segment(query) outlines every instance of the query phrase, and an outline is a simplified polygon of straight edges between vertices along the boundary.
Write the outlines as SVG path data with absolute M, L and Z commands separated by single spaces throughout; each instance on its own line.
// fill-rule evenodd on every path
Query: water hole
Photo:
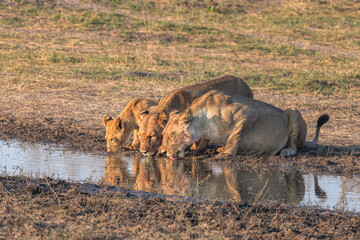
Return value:
M 236 166 L 193 160 L 182 160 L 172 161 L 165 158 L 147 158 L 137 154 L 124 156 L 98 155 L 66 151 L 52 146 L 40 144 L 32 144 L 14 141 L 6 142 L 0 140 L 0 170 L 2 174 L 41 177 L 45 176 L 81 182 L 104 182 L 120 188 L 149 192 L 214 200 L 240 200 L 252 203 L 256 202 L 273 201 L 289 204 L 312 206 L 338 210 L 346 210 L 360 212 L 360 176 L 344 176 L 325 173 L 318 174 L 304 173 L 297 171 L 287 171 L 276 168 L 252 168 L 248 166 Z

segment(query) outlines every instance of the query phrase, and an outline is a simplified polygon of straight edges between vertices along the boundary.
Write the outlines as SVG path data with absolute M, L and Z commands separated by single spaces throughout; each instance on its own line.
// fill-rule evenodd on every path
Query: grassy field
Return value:
M 76 91 L 89 86 L 102 89 L 104 85 L 120 94 L 124 91 L 148 90 L 142 85 L 148 84 L 162 94 L 167 90 L 168 85 L 177 86 L 202 81 L 226 73 L 243 77 L 252 88 L 264 91 L 277 91 L 287 93 L 298 93 L 340 95 L 345 95 L 350 98 L 359 98 L 360 79 L 360 24 L 359 15 L 360 3 L 356 1 L 270 1 L 132 1 L 102 0 L 26 1 L 4 1 L 0 6 L 1 19 L 0 68 L 2 85 L 15 90 L 54 89 L 68 89 Z

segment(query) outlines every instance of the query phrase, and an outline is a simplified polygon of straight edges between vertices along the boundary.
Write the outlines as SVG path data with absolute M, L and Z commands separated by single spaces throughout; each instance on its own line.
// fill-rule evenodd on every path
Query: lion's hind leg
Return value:
M 304 145 L 306 138 L 307 131 L 307 127 L 305 122 L 300 112 L 296 109 L 295 110 L 291 109 L 286 109 L 283 114 L 286 120 L 289 133 L 289 135 L 287 143 L 284 149 L 280 151 L 280 155 L 285 156 L 294 156 L 300 148 Z
M 258 117 L 258 113 L 255 109 L 245 105 L 241 105 L 237 106 L 239 107 L 234 115 L 235 126 L 234 130 L 229 136 L 223 151 L 219 154 L 218 153 L 218 157 L 232 156 L 236 155 L 239 145 L 240 141 L 241 141 L 245 134 L 247 134 L 249 130 L 252 126 L 255 121 Z

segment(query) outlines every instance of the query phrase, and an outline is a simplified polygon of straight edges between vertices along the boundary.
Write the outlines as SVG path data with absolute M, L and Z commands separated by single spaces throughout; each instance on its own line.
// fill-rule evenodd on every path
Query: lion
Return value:
M 224 150 L 217 156 L 220 157 L 232 156 L 238 153 L 265 153 L 274 155 L 279 154 L 283 156 L 294 156 L 300 148 L 304 147 L 307 133 L 307 126 L 302 116 L 298 110 L 288 109 L 284 111 L 267 103 L 249 98 L 238 96 L 236 99 L 216 90 L 212 90 L 194 101 L 191 106 L 182 113 L 174 110 L 170 115 L 169 120 L 163 132 L 163 140 L 159 152 L 166 152 L 168 157 L 172 159 L 176 159 L 184 156 L 185 147 L 202 138 L 215 142 L 224 146 Z M 329 116 L 325 114 L 318 118 L 316 131 L 316 135 L 313 141 L 307 144 L 307 146 L 315 146 L 319 137 L 320 127 L 329 120 Z
M 154 112 L 144 115 L 140 116 L 138 124 L 139 125 L 138 136 L 140 143 L 139 149 L 144 155 L 153 156 L 156 154 L 158 149 L 162 143 L 162 132 L 167 123 L 168 117 L 168 112 L 174 109 L 179 109 L 182 111 L 186 109 L 196 98 L 201 96 L 199 93 L 195 93 L 182 90 L 178 90 L 167 95 L 159 104 Z M 165 99 L 167 101 L 162 101 Z
M 139 127 L 138 125 L 139 117 L 146 115 L 149 113 L 151 107 L 153 107 L 157 104 L 156 101 L 139 98 L 134 98 L 128 103 L 123 111 L 114 119 L 109 116 L 104 116 L 103 123 L 106 129 L 107 152 L 118 152 L 125 144 L 128 140 L 132 132 L 134 132 L 133 136 L 133 141 L 131 145 L 125 147 L 129 149 L 135 149 L 139 147 L 138 131 Z M 204 93 L 212 89 L 219 89 L 230 95 L 240 94 L 249 97 L 253 97 L 253 93 L 245 82 L 239 78 L 229 75 L 225 75 L 202 83 L 195 84 L 178 89 L 181 90 L 187 90 L 198 93 Z M 160 103 L 162 104 L 168 100 L 166 96 Z
M 122 112 L 114 119 L 109 116 L 104 116 L 103 123 L 106 129 L 106 133 L 105 137 L 107 142 L 107 152 L 116 152 L 126 143 L 130 136 L 132 132 L 134 132 L 133 139 L 131 146 L 126 146 L 127 148 L 132 149 L 138 148 L 139 144 L 138 133 L 138 121 L 140 116 L 148 114 L 151 107 L 156 105 L 158 103 L 155 101 L 146 99 L 138 98 L 134 98 L 127 104 Z
M 140 142 L 139 150 L 145 155 L 150 156 L 154 156 L 157 152 L 162 143 L 162 132 L 168 120 L 168 113 L 175 109 L 183 111 L 192 104 L 192 102 L 203 94 L 213 89 L 219 90 L 231 96 L 243 96 L 251 98 L 253 97 L 253 93 L 246 83 L 242 79 L 229 75 L 225 75 L 209 81 L 179 89 L 169 93 L 161 100 L 153 112 L 139 117 L 139 131 L 138 131 Z M 194 145 L 193 149 L 204 149 L 198 145 L 207 147 L 208 142 L 204 140 Z M 200 153 L 200 150 L 196 151 Z

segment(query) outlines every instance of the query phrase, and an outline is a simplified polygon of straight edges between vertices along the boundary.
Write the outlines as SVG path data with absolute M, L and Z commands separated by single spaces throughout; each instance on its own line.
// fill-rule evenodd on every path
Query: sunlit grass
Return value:
M 360 32 L 358 15 L 360 4 L 356 2 L 346 1 L 337 4 L 317 1 L 301 2 L 268 3 L 260 4 L 248 1 L 196 1 L 186 3 L 182 1 L 138 1 L 84 0 L 79 3 L 103 4 L 100 11 L 75 5 L 71 6 L 59 4 L 55 1 L 19 1 L 0 5 L 1 21 L 4 30 L 0 35 L 0 70 L 5 76 L 1 81 L 9 87 L 19 87 L 19 82 L 27 82 L 33 87 L 51 85 L 65 86 L 77 88 L 85 83 L 106 84 L 110 81 L 127 85 L 134 81 L 134 72 L 152 73 L 135 76 L 137 81 L 149 82 L 153 84 L 166 82 L 174 86 L 180 86 L 209 79 L 225 73 L 240 76 L 247 80 L 250 86 L 266 90 L 293 93 L 306 93 L 310 92 L 334 95 L 359 96 L 360 56 L 360 44 L 356 37 Z M 180 76 L 161 73 L 179 71 L 186 73 Z M 29 84 L 22 84 L 26 88 Z

